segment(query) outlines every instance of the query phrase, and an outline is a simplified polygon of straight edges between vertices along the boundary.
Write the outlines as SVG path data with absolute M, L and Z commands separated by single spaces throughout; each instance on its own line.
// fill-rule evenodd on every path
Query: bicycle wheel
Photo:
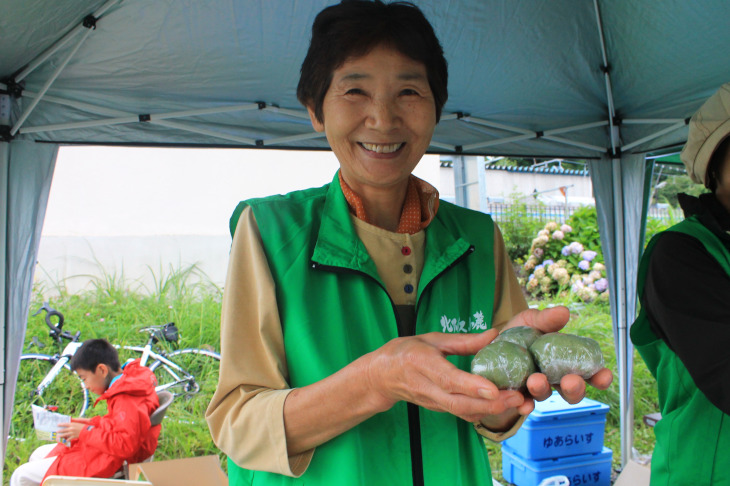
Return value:
M 218 382 L 220 355 L 216 352 L 203 349 L 188 348 L 174 351 L 159 358 L 149 366 L 154 373 L 158 381 L 158 390 L 165 389 L 173 393 L 174 399 L 167 412 L 167 416 L 181 421 L 190 422 L 204 420 L 204 414 Z
M 78 376 L 72 372 L 67 364 L 40 394 L 36 393 L 36 388 L 59 359 L 55 356 L 39 354 L 27 354 L 21 356 L 9 437 L 18 438 L 26 438 L 35 437 L 31 407 L 31 404 L 42 406 L 58 406 L 58 412 L 75 417 L 83 416 L 87 411 L 89 403 L 89 394 Z

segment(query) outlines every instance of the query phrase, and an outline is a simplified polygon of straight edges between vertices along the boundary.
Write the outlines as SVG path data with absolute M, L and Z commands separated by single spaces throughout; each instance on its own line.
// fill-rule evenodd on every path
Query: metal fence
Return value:
M 563 223 L 582 206 L 550 205 L 538 204 L 518 205 L 507 203 L 487 203 L 487 211 L 496 222 L 503 222 L 514 218 L 515 212 L 520 211 L 519 216 L 522 217 L 526 216 L 545 223 L 552 221 Z M 650 207 L 648 217 L 661 220 L 665 222 L 669 222 L 673 220 L 682 219 L 681 211 L 672 209 L 671 207 Z M 524 213 L 521 212 L 524 207 Z

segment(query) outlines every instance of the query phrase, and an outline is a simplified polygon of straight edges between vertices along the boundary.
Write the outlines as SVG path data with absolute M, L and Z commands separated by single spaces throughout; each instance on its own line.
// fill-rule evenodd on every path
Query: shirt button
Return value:
M 404 287 L 404 291 L 409 294 L 413 292 L 414 288 L 413 285 L 409 284 L 406 284 Z
M 403 265 L 403 269 L 404 273 L 408 274 L 412 273 L 413 269 L 412 265 L 408 264 Z
M 403 246 L 401 250 L 402 254 L 406 256 L 410 255 L 412 250 L 411 249 L 411 248 L 407 246 Z

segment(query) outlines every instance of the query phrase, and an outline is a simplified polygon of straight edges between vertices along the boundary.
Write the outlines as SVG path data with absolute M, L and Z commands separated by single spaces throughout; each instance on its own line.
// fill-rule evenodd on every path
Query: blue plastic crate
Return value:
M 503 478 L 510 483 L 520 486 L 537 486 L 543 479 L 564 474 L 569 480 L 571 486 L 611 486 L 611 473 L 612 451 L 604 446 L 600 452 L 592 454 L 586 454 L 552 459 L 532 460 L 522 457 L 506 446 L 502 446 L 502 462 Z
M 503 443 L 522 457 L 534 460 L 562 457 L 601 452 L 603 445 L 606 416 L 609 406 L 585 397 L 579 404 L 570 405 L 555 391 L 552 396 L 542 402 L 536 402 L 535 410 L 530 414 L 523 425 L 513 437 L 506 439 Z

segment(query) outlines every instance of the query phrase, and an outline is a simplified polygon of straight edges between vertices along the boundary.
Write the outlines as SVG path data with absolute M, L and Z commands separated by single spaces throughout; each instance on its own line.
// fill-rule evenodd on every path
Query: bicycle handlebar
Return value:
M 62 338 L 71 341 L 78 341 L 81 334 L 79 330 L 75 335 L 71 335 L 68 331 L 63 331 L 64 317 L 62 313 L 50 307 L 49 302 L 46 301 L 32 316 L 35 316 L 41 313 L 41 311 L 47 312 L 44 318 L 47 325 L 50 329 L 50 336 L 60 342 Z M 57 317 L 59 321 L 55 324 L 53 324 L 52 317 Z
M 173 321 L 163 325 L 158 325 L 145 327 L 138 330 L 138 332 L 144 332 L 149 334 L 155 340 L 163 339 L 168 342 L 177 343 L 179 336 L 178 329 Z

